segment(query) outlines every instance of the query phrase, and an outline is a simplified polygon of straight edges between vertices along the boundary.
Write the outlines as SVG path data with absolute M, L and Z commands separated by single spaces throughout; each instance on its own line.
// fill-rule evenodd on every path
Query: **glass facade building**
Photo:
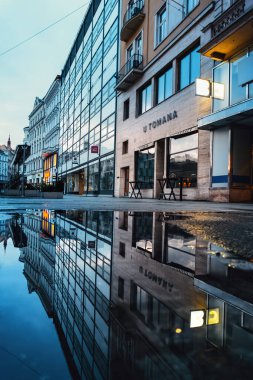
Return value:
M 79 376 L 74 378 L 105 380 L 109 378 L 108 371 L 110 338 L 109 317 L 111 269 L 112 243 L 112 212 L 67 212 L 57 214 L 56 251 L 54 305 L 56 318 L 64 336 L 74 361 Z
M 70 193 L 89 194 L 113 194 L 114 172 L 114 155 L 115 133 L 116 93 L 115 89 L 117 68 L 118 40 L 118 26 L 119 4 L 118 0 L 94 0 L 90 5 L 68 58 L 62 73 L 60 121 L 60 135 L 59 176 L 65 180 L 66 186 L 65 191 Z

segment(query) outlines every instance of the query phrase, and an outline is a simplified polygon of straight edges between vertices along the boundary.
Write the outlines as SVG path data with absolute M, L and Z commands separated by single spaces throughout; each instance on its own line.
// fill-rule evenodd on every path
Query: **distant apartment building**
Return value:
M 43 137 L 44 144 L 43 145 L 43 177 L 43 182 L 51 184 L 55 182 L 57 178 L 58 151 L 59 147 L 59 125 L 60 103 L 60 94 L 61 78 L 58 74 L 53 82 L 44 98 L 45 114 L 45 129 Z
M 12 185 L 16 186 L 16 187 L 20 185 L 20 181 L 23 175 L 24 177 L 24 183 L 28 182 L 27 181 L 27 165 L 26 161 L 28 158 L 30 154 L 31 150 L 31 148 L 29 144 L 29 126 L 28 126 L 23 129 L 24 133 L 24 137 L 23 142 L 22 144 L 18 144 L 15 149 L 11 164 Z
M 8 154 L 4 151 L 0 149 L 0 188 L 3 188 L 4 186 L 8 181 Z
M 92 0 L 62 72 L 60 123 L 60 135 L 59 176 L 66 182 L 66 192 L 84 194 L 113 194 L 114 184 L 114 158 L 116 111 L 116 94 L 115 90 L 117 67 L 118 45 L 118 24 L 119 0 Z
M 45 111 L 44 100 L 36 97 L 33 110 L 29 116 L 29 128 L 26 132 L 28 136 L 28 143 L 31 148 L 30 155 L 26 161 L 26 170 L 27 182 L 38 185 L 42 182 L 43 178 L 43 161 L 42 157 L 43 149 L 43 139 L 45 131 Z
M 7 142 L 7 145 L 3 144 L 4 145 L 0 145 L 0 188 L 2 188 L 7 185 L 10 179 L 11 173 L 11 164 L 14 153 L 14 152 L 11 146 L 11 142 L 10 135 Z
M 120 33 L 121 44 L 120 51 L 120 68 L 116 87 L 119 94 L 117 104 L 117 133 L 115 191 L 115 196 L 129 196 L 131 189 L 128 182 L 141 187 L 142 196 L 158 198 L 161 194 L 161 180 L 166 179 L 164 191 L 170 191 L 169 177 L 173 172 L 178 178 L 175 193 L 178 198 L 180 185 L 182 185 L 184 199 L 199 199 L 232 201 L 252 199 L 252 132 L 250 128 L 252 121 L 252 56 L 252 24 L 253 4 L 251 0 L 240 1 L 220 0 L 215 2 L 208 0 L 173 0 L 161 1 L 141 0 L 133 1 L 123 0 L 122 7 Z

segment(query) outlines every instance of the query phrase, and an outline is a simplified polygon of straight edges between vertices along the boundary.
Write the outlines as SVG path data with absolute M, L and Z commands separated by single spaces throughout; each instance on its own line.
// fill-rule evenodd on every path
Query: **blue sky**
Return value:
M 21 41 L 36 33 L 50 24 L 81 6 L 86 5 L 80 10 L 27 43 L 0 57 L 0 144 L 5 143 L 10 133 L 13 147 L 18 143 L 22 143 L 23 135 L 23 128 L 28 125 L 28 115 L 32 110 L 35 96 L 43 97 L 57 74 L 60 74 L 90 1 L 85 0 L 0 0 L 0 54 Z

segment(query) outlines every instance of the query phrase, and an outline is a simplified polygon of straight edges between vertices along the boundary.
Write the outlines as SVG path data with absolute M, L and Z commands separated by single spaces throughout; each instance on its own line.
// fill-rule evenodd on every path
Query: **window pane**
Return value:
M 167 22 L 166 17 L 167 19 L 166 11 L 166 7 L 165 7 L 158 13 L 157 18 L 157 43 L 159 43 L 166 37 L 167 31 Z
M 224 94 L 224 99 L 213 99 L 213 111 L 215 111 L 219 110 L 228 106 L 229 96 L 228 97 L 229 85 L 229 62 L 225 62 L 213 69 L 213 82 L 223 84 L 224 86 L 224 90 L 225 96 Z
M 190 55 L 188 55 L 181 59 L 180 64 L 180 89 L 182 89 L 188 85 L 190 80 Z
M 165 74 L 161 75 L 158 79 L 158 103 L 162 102 L 164 100 L 164 96 L 165 80 Z
M 244 51 L 244 52 L 237 56 L 231 60 L 231 75 L 230 79 L 231 87 L 231 104 L 234 104 L 245 99 L 246 99 L 246 86 L 242 86 L 238 85 L 238 63 L 243 60 L 246 56 L 247 51 Z
M 146 89 L 146 111 L 150 109 L 151 107 L 151 85 L 149 85 Z
M 166 72 L 165 79 L 165 98 L 167 98 L 172 95 L 172 69 L 170 69 Z
M 199 46 L 191 52 L 191 74 L 190 83 L 194 82 L 196 78 L 200 76 L 200 53 L 197 52 L 197 51 L 199 48 Z
M 199 0 L 187 0 L 187 6 L 188 4 L 187 9 L 187 11 L 190 12 L 194 9 L 199 2 Z
M 100 176 L 100 190 L 103 191 L 112 191 L 113 189 L 113 177 L 114 161 L 112 157 L 110 157 L 105 160 L 101 161 Z
M 252 81 L 249 85 L 249 98 L 252 98 L 253 96 L 253 83 Z M 253 47 L 251 48 L 250 49 L 250 55 L 253 55 Z
M 179 177 L 182 177 L 189 180 L 185 182 L 185 186 L 190 187 L 195 187 L 197 183 L 197 169 L 198 153 L 197 149 L 195 150 L 191 150 L 189 151 L 176 154 L 170 156 L 169 171 L 169 172 L 174 173 Z M 184 187 L 184 182 L 183 185 Z
M 179 138 L 170 138 L 170 153 L 182 152 L 183 151 L 192 149 L 198 147 L 198 133 L 194 133 L 194 134 Z
M 144 113 L 146 109 L 145 104 L 146 106 L 146 90 L 145 88 L 142 92 L 141 98 L 142 98 L 141 113 Z
M 177 2 L 176 4 L 174 0 L 169 0 L 168 19 L 168 24 L 169 32 L 173 30 L 180 22 L 183 19 L 184 15 L 184 11 L 185 7 L 184 6 L 184 1 L 186 0 L 177 0 Z
M 153 187 L 154 173 L 154 158 L 155 154 L 154 149 L 155 148 L 151 149 L 144 150 L 137 153 L 137 157 L 136 164 L 137 164 L 136 171 L 136 180 L 148 182 L 151 181 L 150 186 L 147 185 L 147 187 L 151 188 Z
M 140 114 L 141 114 L 145 112 L 150 109 L 152 105 L 152 101 L 151 100 L 152 96 L 151 91 L 152 93 L 152 88 L 151 84 L 149 85 L 141 91 L 140 98 L 141 96 L 140 103 L 141 101 Z

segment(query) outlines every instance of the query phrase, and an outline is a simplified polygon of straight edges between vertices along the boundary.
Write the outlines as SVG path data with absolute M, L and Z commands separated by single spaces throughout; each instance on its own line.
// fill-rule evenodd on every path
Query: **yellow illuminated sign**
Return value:
M 216 82 L 213 82 L 213 98 L 217 99 L 224 100 L 225 96 L 225 88 L 224 84 Z
M 219 324 L 220 321 L 219 308 L 214 308 L 216 309 L 211 309 L 207 310 L 207 313 L 206 324 L 209 325 Z

